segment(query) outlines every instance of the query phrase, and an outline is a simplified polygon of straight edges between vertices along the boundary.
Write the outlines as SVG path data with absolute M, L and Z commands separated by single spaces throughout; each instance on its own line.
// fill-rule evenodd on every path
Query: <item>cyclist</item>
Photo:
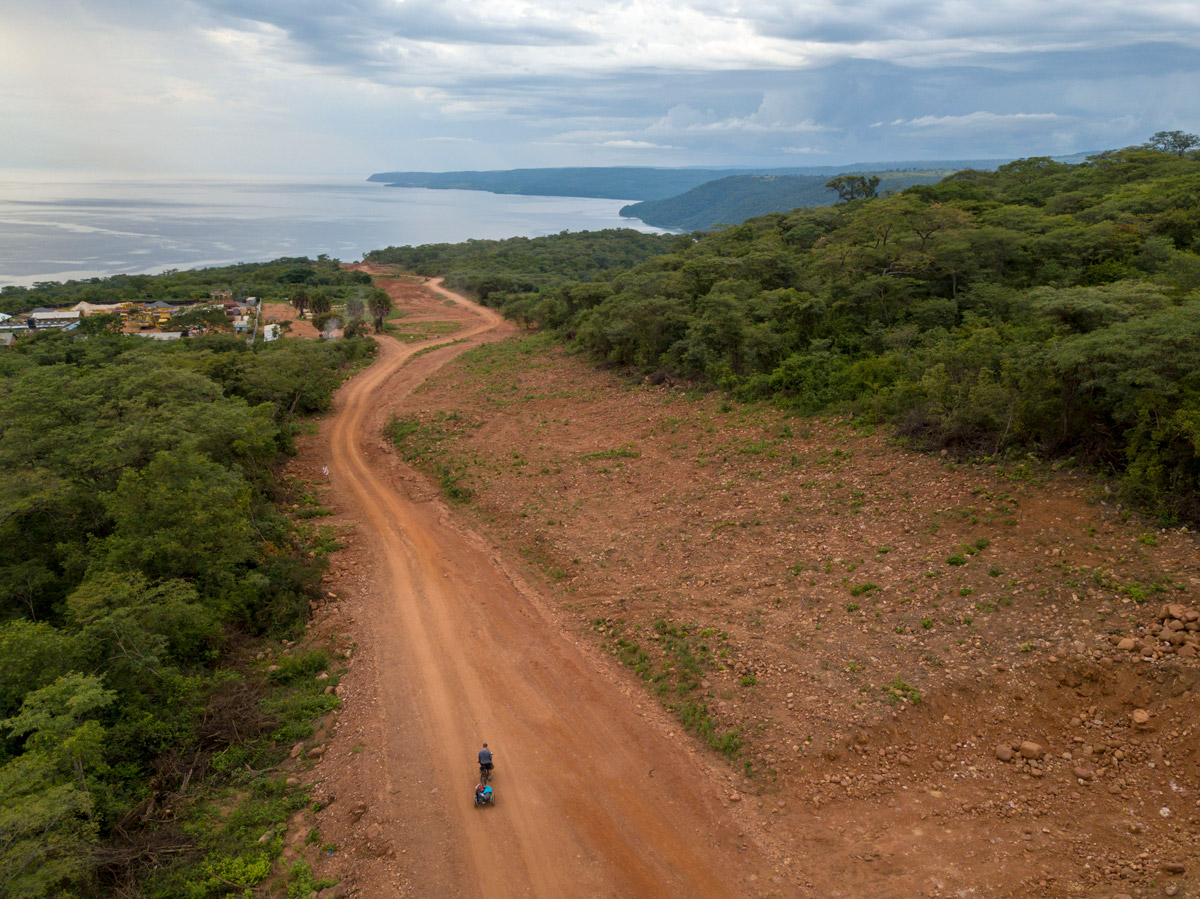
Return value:
M 485 742 L 482 749 L 478 752 L 478 759 L 479 763 L 481 780 L 486 783 L 489 778 L 494 766 L 492 753 Z

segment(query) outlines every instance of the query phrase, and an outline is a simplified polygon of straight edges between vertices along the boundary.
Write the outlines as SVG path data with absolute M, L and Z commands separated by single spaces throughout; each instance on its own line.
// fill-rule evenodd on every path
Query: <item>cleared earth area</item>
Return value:
M 1156 527 L 1126 512 L 1100 482 L 1026 461 L 984 466 L 911 452 L 853 421 L 802 419 L 665 384 L 631 385 L 465 302 L 401 279 L 384 281 L 410 321 L 465 322 L 428 353 L 387 340 L 379 361 L 345 388 L 339 413 L 306 448 L 296 470 L 324 488 L 348 548 L 337 554 L 320 626 L 356 641 L 342 712 L 315 775 L 329 802 L 320 824 L 344 849 L 323 864 L 368 895 L 1088 896 L 1195 896 L 1200 884 L 1200 740 L 1197 717 L 1200 570 L 1194 533 Z M 497 748 L 497 809 L 471 808 L 472 756 L 481 738 Z

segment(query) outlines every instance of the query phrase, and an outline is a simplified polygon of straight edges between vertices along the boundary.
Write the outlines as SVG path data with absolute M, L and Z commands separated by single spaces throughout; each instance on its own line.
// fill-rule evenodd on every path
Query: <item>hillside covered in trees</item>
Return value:
M 121 895 L 208 897 L 254 886 L 267 874 L 282 845 L 259 837 L 299 803 L 268 770 L 333 702 L 313 676 L 328 660 L 300 656 L 268 676 L 247 649 L 263 639 L 297 636 L 321 574 L 323 538 L 280 512 L 287 491 L 276 472 L 304 416 L 326 408 L 345 373 L 374 349 L 369 340 L 248 342 L 225 334 L 166 343 L 113 333 L 98 316 L 71 332 L 49 331 L 23 337 L 0 355 L 0 683 L 0 894 L 15 897 Z M 306 270 L 318 279 L 323 265 L 290 259 L 282 264 L 5 291 L 5 299 L 44 304 L 80 296 L 176 295 L 216 279 L 227 285 L 242 277 L 260 293 L 286 289 L 287 273 Z M 220 795 L 221 814 L 195 800 Z
M 761 175 L 739 174 L 705 183 L 678 196 L 654 201 L 645 201 L 623 207 L 620 215 L 635 218 L 653 226 L 677 230 L 709 230 L 719 225 L 740 224 L 749 218 L 796 208 L 833 205 L 839 198 L 838 192 L 829 186 L 830 179 L 823 175 Z M 915 184 L 933 184 L 952 173 L 945 170 L 932 171 L 910 171 L 866 172 L 858 177 L 876 176 L 880 179 L 875 189 L 881 194 L 898 191 Z
M 377 264 L 397 264 L 415 273 L 427 276 L 444 276 L 448 288 L 466 290 L 484 299 L 493 293 L 535 292 L 574 282 L 607 280 L 659 254 L 668 252 L 673 244 L 672 236 L 648 234 L 625 229 L 611 229 L 597 232 L 563 233 L 540 238 L 517 237 L 500 240 L 472 240 L 464 243 L 390 247 L 365 254 L 364 261 Z
M 1077 165 L 1030 157 L 989 172 L 970 170 L 890 196 L 765 216 L 720 231 L 665 238 L 670 248 L 625 271 L 609 271 L 575 283 L 558 283 L 550 258 L 575 255 L 574 274 L 592 254 L 593 235 L 566 235 L 523 243 L 520 258 L 503 258 L 490 246 L 408 250 L 389 258 L 427 273 L 456 272 L 457 282 L 520 321 L 552 331 L 605 362 L 659 378 L 708 384 L 747 399 L 768 399 L 806 414 L 837 409 L 893 424 L 899 434 L 923 446 L 987 455 L 1029 451 L 1092 465 L 1122 477 L 1129 497 L 1169 519 L 1200 521 L 1200 159 L 1190 147 L 1160 143 L 1100 153 Z M 512 263 L 511 287 L 504 287 L 504 266 Z

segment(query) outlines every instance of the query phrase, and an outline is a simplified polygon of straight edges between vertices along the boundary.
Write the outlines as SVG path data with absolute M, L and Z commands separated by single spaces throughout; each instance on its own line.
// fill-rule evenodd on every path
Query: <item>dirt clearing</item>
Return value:
M 386 341 L 379 361 L 342 390 L 338 413 L 305 451 L 298 470 L 319 483 L 329 465 L 327 500 L 339 513 L 349 548 L 337 554 L 323 626 L 358 640 L 335 737 L 313 772 L 330 803 L 319 825 L 341 847 L 321 864 L 371 896 L 1188 896 L 1200 890 L 1200 739 L 1197 718 L 1200 571 L 1194 534 L 1154 528 L 1125 514 L 1097 483 L 1033 465 L 971 466 L 908 452 L 849 422 L 804 420 L 662 385 L 631 387 L 536 337 L 521 339 L 489 312 L 407 281 L 384 282 L 414 318 L 467 323 L 431 353 Z M 485 739 L 497 750 L 496 809 L 472 808 L 473 753 Z M 401 444 L 393 451 L 380 435 L 394 413 Z

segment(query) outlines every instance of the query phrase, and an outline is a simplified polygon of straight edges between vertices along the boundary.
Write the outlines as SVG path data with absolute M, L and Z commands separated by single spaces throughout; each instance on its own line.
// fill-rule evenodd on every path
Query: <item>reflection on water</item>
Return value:
M 500 195 L 471 191 L 394 188 L 357 181 L 330 179 L 301 182 L 264 180 L 66 181 L 43 177 L 7 180 L 0 177 L 0 285 L 86 278 L 121 273 L 146 273 L 272 259 L 281 256 L 329 256 L 349 261 L 359 260 L 365 252 L 387 246 L 501 238 L 620 227 L 657 231 L 635 219 L 620 218 L 618 211 L 627 201 L 599 199 Z

